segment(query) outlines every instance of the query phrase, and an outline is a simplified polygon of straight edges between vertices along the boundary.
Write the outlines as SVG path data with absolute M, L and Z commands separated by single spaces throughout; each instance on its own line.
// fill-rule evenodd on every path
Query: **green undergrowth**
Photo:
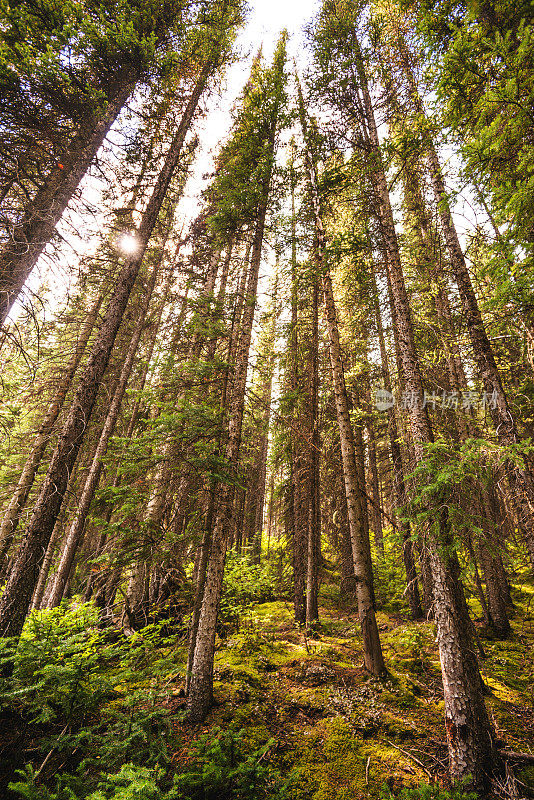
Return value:
M 0 791 L 6 799 L 49 800 L 268 800 L 392 800 L 466 800 L 468 793 L 447 788 L 447 754 L 444 742 L 442 689 L 434 625 L 430 622 L 410 622 L 396 599 L 377 615 L 389 675 L 384 681 L 372 680 L 364 671 L 359 627 L 353 598 L 340 597 L 335 581 L 324 581 L 321 596 L 321 623 L 308 634 L 294 625 L 289 601 L 276 598 L 266 572 L 260 590 L 243 583 L 228 594 L 224 621 L 217 634 L 215 666 L 215 705 L 204 725 L 191 727 L 185 720 L 183 692 L 186 654 L 186 630 L 164 622 L 154 623 L 129 638 L 116 629 L 100 629 L 95 608 L 75 601 L 31 616 L 17 650 L 7 641 L 1 642 Z M 477 623 L 486 655 L 481 667 L 489 692 L 487 700 L 498 733 L 510 750 L 530 750 L 532 738 L 533 628 L 529 612 L 531 593 L 518 585 L 513 592 L 516 605 L 509 640 L 495 640 Z M 229 581 L 240 584 L 238 563 Z M 532 770 L 523 770 L 521 780 L 531 782 Z

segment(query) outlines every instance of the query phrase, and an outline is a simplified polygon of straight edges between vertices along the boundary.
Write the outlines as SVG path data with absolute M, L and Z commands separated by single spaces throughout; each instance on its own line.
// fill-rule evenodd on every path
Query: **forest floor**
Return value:
M 350 800 L 398 796 L 402 788 L 428 784 L 446 787 L 447 753 L 444 738 L 442 685 L 433 622 L 411 622 L 402 614 L 378 612 L 378 622 L 390 676 L 386 681 L 371 680 L 364 670 L 358 622 L 352 601 L 340 599 L 336 586 L 326 584 L 321 591 L 321 620 L 316 631 L 307 635 L 293 625 L 291 604 L 282 600 L 252 605 L 240 620 L 239 629 L 218 642 L 215 663 L 215 706 L 202 726 L 184 723 L 183 677 L 186 650 L 182 640 L 154 624 L 128 640 L 115 632 L 91 632 L 90 616 L 79 622 L 75 605 L 62 618 L 40 619 L 26 636 L 26 647 L 10 684 L 6 684 L 0 726 L 0 767 L 4 788 L 0 796 L 50 800 L 91 796 L 98 785 L 94 800 L 113 798 L 288 798 L 298 800 Z M 486 657 L 481 661 L 489 708 L 497 733 L 508 750 L 531 752 L 534 748 L 534 649 L 533 586 L 525 582 L 512 588 L 516 606 L 511 637 L 504 641 L 494 639 L 478 626 Z M 534 796 L 534 766 L 518 771 L 522 796 Z M 29 764 L 17 792 L 4 789 L 19 768 Z M 446 797 L 427 787 L 413 797 Z M 186 775 L 172 785 L 172 775 Z

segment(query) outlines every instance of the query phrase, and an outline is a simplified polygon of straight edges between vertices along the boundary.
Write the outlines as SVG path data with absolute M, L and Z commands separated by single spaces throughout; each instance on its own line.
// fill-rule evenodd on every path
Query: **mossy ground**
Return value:
M 385 784 L 395 791 L 405 786 L 416 786 L 422 781 L 447 782 L 447 766 L 440 667 L 433 622 L 412 622 L 401 614 L 377 613 L 385 657 L 391 674 L 386 681 L 373 680 L 365 673 L 357 615 L 351 600 L 340 597 L 334 586 L 327 586 L 322 596 L 320 625 L 308 635 L 293 624 L 291 605 L 282 601 L 261 604 L 249 609 L 239 633 L 219 643 L 215 661 L 215 707 L 201 730 L 236 723 L 254 738 L 261 729 L 265 738 L 274 737 L 277 742 L 275 757 L 284 769 L 297 769 L 292 797 L 313 800 L 354 800 L 379 797 Z M 509 749 L 530 752 L 534 741 L 533 674 L 534 621 L 525 612 L 525 592 L 515 590 L 516 611 L 512 620 L 512 633 L 506 641 L 494 640 L 479 629 L 486 655 L 481 667 L 489 691 L 487 702 L 498 733 Z M 528 778 L 528 769 L 521 774 L 524 780 Z M 176 729 L 184 727 L 176 721 Z
M 165 747 L 171 771 L 183 769 L 190 759 L 191 747 L 202 734 L 230 729 L 243 731 L 239 747 L 251 753 L 272 739 L 268 761 L 284 775 L 291 775 L 290 797 L 299 800 L 355 800 L 380 797 L 385 785 L 395 792 L 425 782 L 447 783 L 447 754 L 444 733 L 441 679 L 433 622 L 411 622 L 402 611 L 378 612 L 378 621 L 389 677 L 383 681 L 372 679 L 364 672 L 361 640 L 354 600 L 340 595 L 334 582 L 324 585 L 321 594 L 321 620 L 315 631 L 307 633 L 294 625 L 291 605 L 283 600 L 251 605 L 241 619 L 239 629 L 217 643 L 215 663 L 215 704 L 204 724 L 193 726 L 184 721 L 183 685 L 186 654 L 185 642 L 178 637 L 162 643 L 153 629 L 136 635 L 129 655 L 106 665 L 106 679 L 112 688 L 87 717 L 104 731 L 122 715 L 122 731 L 135 693 L 147 715 L 159 710 L 167 713 L 168 735 Z M 487 702 L 499 736 L 508 749 L 531 752 L 534 741 L 534 713 L 532 691 L 534 675 L 534 622 L 530 614 L 531 586 L 514 588 L 515 610 L 510 638 L 500 642 L 478 627 L 486 656 L 481 665 L 488 691 Z M 34 727 L 32 734 L 18 739 L 24 760 L 38 766 L 45 751 L 38 737 L 48 741 L 64 722 L 59 715 L 56 722 Z M 60 758 L 72 767 L 73 757 L 64 757 L 65 747 L 50 759 L 47 769 L 57 770 Z M 523 783 L 532 785 L 533 769 L 520 772 Z M 0 743 L 9 750 L 10 736 L 5 728 Z M 124 745 L 124 762 L 129 761 L 128 744 Z

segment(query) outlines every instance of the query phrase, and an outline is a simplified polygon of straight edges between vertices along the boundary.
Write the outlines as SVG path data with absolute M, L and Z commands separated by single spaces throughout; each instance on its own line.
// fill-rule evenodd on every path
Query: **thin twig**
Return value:
M 411 753 L 396 745 L 392 742 L 388 740 L 385 740 L 389 745 L 398 750 L 406 756 L 412 760 L 426 773 L 429 778 L 433 779 L 432 773 L 426 768 L 424 764 Z
M 53 753 L 57 747 L 59 740 L 67 730 L 69 726 L 69 723 L 67 723 L 61 732 L 58 737 L 58 741 L 54 745 L 45 758 L 41 765 L 37 771 L 34 776 L 35 782 L 39 776 L 50 759 Z

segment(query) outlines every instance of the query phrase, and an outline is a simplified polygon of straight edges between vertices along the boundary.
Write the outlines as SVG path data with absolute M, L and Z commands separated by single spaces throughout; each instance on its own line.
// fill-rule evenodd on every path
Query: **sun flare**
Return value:
M 117 238 L 116 243 L 117 248 L 123 255 L 130 256 L 135 255 L 139 251 L 140 243 L 136 235 L 128 232 L 124 232 Z

